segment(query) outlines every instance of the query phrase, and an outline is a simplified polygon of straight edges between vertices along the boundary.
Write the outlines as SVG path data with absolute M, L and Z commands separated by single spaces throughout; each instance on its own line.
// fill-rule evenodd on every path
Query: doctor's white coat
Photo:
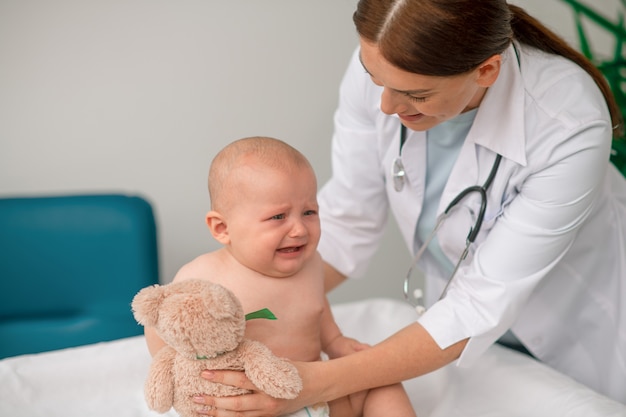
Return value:
M 425 257 L 423 267 L 427 272 L 427 302 L 431 307 L 419 320 L 442 349 L 466 337 L 470 339 L 457 364 L 469 365 L 510 328 L 534 355 L 552 367 L 621 402 L 626 402 L 626 181 L 608 161 L 611 142 L 611 122 L 604 99 L 592 79 L 582 69 L 558 56 L 548 55 L 520 44 L 505 51 L 500 75 L 484 98 L 439 202 L 439 214 L 458 193 L 467 187 L 484 183 L 498 153 L 504 157 L 488 194 L 488 203 L 484 223 L 471 252 L 454 279 L 444 299 L 436 303 L 447 277 L 432 258 Z M 379 109 L 381 88 L 373 84 L 361 65 L 356 50 L 341 86 L 332 147 L 333 176 L 319 194 L 322 235 L 319 249 L 324 259 L 348 277 L 362 275 L 383 234 L 389 210 L 393 212 L 407 245 L 414 254 L 414 235 L 424 193 L 426 153 L 425 132 L 410 132 L 401 153 L 408 181 L 401 193 L 394 191 L 390 168 L 399 151 L 399 118 L 383 114 Z M 438 235 L 440 246 L 452 263 L 456 263 L 481 201 L 473 194 L 445 221 Z

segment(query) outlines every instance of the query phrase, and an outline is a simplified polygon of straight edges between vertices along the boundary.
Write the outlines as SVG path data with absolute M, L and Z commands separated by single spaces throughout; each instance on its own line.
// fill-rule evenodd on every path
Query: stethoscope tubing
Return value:
M 487 191 L 490 187 L 497 173 L 502 158 L 501 154 L 497 154 L 494 163 L 486 180 L 482 185 L 476 185 L 468 187 L 461 191 L 448 205 L 442 214 L 438 218 L 432 232 L 419 248 L 413 259 L 404 281 L 403 290 L 405 299 L 412 304 L 409 295 L 409 290 L 410 279 L 413 270 L 437 232 L 443 222 L 448 216 L 451 210 L 467 196 L 475 191 L 480 194 L 481 202 L 479 211 L 474 226 L 470 230 L 466 239 L 466 244 L 462 254 L 449 277 L 441 294 L 439 300 L 445 297 L 448 289 L 462 263 L 467 256 L 470 246 L 475 240 L 481 228 L 485 215 L 487 204 Z M 406 136 L 406 127 L 401 125 L 401 135 L 400 153 Z M 423 306 L 415 305 L 419 315 L 425 311 Z
M 481 228 L 486 210 L 487 202 L 487 191 L 491 185 L 499 167 L 502 157 L 499 153 L 496 157 L 488 177 L 482 186 L 477 185 L 471 186 L 461 191 L 449 204 L 444 211 L 446 214 L 462 200 L 468 195 L 473 192 L 479 192 L 481 199 L 481 204 L 475 225 L 470 230 L 467 239 L 470 243 L 473 243 Z

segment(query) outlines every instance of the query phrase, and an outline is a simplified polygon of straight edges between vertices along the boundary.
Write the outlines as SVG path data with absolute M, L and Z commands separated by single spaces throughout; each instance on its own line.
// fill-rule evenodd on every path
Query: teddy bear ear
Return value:
M 218 284 L 214 284 L 210 291 L 209 296 L 204 299 L 207 311 L 210 311 L 215 318 L 222 319 L 239 316 L 243 317 L 243 308 L 239 300 L 232 291 Z
M 159 308 L 165 296 L 165 286 L 161 286 L 157 284 L 152 286 L 144 288 L 137 293 L 133 299 L 131 305 L 134 316 L 138 323 L 144 326 L 154 326 L 157 324 L 159 315 Z

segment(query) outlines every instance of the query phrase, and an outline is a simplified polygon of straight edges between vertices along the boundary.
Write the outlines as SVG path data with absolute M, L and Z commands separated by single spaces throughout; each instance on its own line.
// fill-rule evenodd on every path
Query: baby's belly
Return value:
M 309 335 L 298 337 L 281 336 L 279 337 L 275 337 L 268 341 L 266 344 L 276 356 L 286 358 L 295 361 L 316 361 L 320 359 L 321 351 L 321 346 L 319 337 L 310 337 Z
M 324 306 L 323 301 L 315 303 L 310 299 L 296 306 L 291 296 L 289 303 L 280 304 L 276 303 L 269 305 L 277 318 L 276 320 L 252 320 L 247 322 L 246 335 L 249 339 L 256 340 L 268 346 L 276 356 L 296 361 L 315 361 L 319 359 L 321 353 L 320 326 Z

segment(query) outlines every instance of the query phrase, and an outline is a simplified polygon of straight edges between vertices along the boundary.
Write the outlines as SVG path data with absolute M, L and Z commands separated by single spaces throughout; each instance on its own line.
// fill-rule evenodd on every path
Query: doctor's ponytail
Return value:
M 522 43 L 527 44 L 545 52 L 562 56 L 575 63 L 586 71 L 592 77 L 602 93 L 609 108 L 614 129 L 613 134 L 614 138 L 621 138 L 624 134 L 624 125 L 621 110 L 614 97 L 609 85 L 601 71 L 581 53 L 572 47 L 562 38 L 543 25 L 536 19 L 531 16 L 520 7 L 513 5 L 508 5 L 513 15 L 511 23 L 515 39 Z

